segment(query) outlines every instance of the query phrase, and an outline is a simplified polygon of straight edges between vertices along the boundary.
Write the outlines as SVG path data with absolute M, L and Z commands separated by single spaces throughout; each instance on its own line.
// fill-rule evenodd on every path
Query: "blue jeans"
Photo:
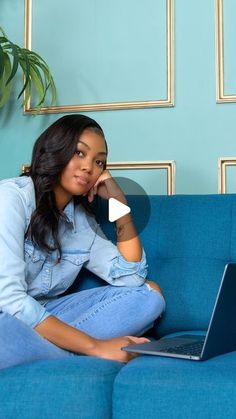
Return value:
M 107 339 L 115 337 L 129 335 L 140 336 L 153 325 L 154 320 L 160 316 L 166 306 L 162 295 L 145 284 L 143 286 L 137 287 L 115 287 L 110 285 L 82 291 L 62 297 L 47 303 L 46 308 L 50 313 L 63 321 L 88 334 L 99 339 Z M 39 360 L 46 359 L 65 358 L 78 355 L 62 349 L 44 339 L 35 331 L 16 318 L 6 313 L 0 313 L 0 368 L 4 368 Z

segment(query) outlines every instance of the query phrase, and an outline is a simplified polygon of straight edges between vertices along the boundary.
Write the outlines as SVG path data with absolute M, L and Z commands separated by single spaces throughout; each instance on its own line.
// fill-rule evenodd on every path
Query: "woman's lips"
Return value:
M 88 180 L 80 176 L 75 176 L 77 183 L 79 183 L 81 185 L 87 185 L 88 184 Z

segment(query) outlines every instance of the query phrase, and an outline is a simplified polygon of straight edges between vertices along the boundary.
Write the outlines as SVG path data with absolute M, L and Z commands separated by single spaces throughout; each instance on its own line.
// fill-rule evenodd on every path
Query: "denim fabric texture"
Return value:
M 139 287 L 115 287 L 110 285 L 77 292 L 47 303 L 46 308 L 50 313 L 66 323 L 98 339 L 106 339 L 126 335 L 130 335 L 139 336 L 152 327 L 155 320 L 161 315 L 165 308 L 165 302 L 163 296 L 145 284 Z
M 141 335 L 148 329 L 152 327 L 154 320 L 162 313 L 165 306 L 164 299 L 159 292 L 149 288 L 145 284 L 139 287 L 115 287 L 110 285 L 82 291 L 53 300 L 46 305 L 47 312 L 55 316 L 66 323 L 98 339 L 106 339 L 126 335 Z M 30 327 L 15 317 L 7 313 L 0 313 L 0 370 L 18 365 L 29 363 L 34 361 L 54 359 L 64 359 L 79 355 L 60 348 L 44 339 Z
M 37 361 L 55 359 L 63 359 L 74 356 L 74 354 L 64 350 L 51 343 L 42 337 L 33 329 L 15 317 L 7 313 L 0 313 L 0 370 L 15 366 L 19 365 L 28 364 Z M 0 410 L 0 418 L 1 416 L 1 408 Z
M 147 272 L 146 257 L 144 251 L 140 262 L 127 262 L 122 256 L 115 245 L 107 239 L 92 215 L 88 214 L 81 204 L 75 207 L 73 201 L 69 202 L 64 211 L 68 220 L 61 219 L 59 225 L 59 235 L 62 247 L 62 257 L 58 264 L 58 251 L 47 252 L 41 250 L 30 240 L 25 238 L 31 216 L 35 208 L 35 194 L 32 180 L 28 177 L 20 177 L 0 181 L 1 202 L 0 211 L 0 252 L 0 311 L 9 313 L 33 328 L 50 315 L 46 307 L 47 303 L 53 300 L 66 291 L 72 284 L 83 266 L 111 285 L 133 287 L 141 286 L 144 282 Z

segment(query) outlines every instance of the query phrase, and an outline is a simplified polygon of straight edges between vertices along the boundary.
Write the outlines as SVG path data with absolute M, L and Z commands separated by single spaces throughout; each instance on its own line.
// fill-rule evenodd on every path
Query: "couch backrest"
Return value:
M 148 278 L 153 280 L 160 284 L 166 298 L 167 308 L 165 314 L 157 326 L 158 334 L 162 335 L 181 330 L 202 330 L 207 328 L 225 264 L 231 261 L 236 262 L 236 195 L 232 194 L 225 195 L 185 195 L 163 196 L 149 196 L 151 212 L 149 222 L 140 234 L 147 256 L 149 268 Z M 136 224 L 143 224 L 143 197 L 137 196 L 129 196 L 128 201 L 131 207 Z M 114 240 L 114 229 L 107 219 L 107 204 L 102 202 L 100 214 L 100 222 L 107 236 Z M 90 279 L 84 279 L 83 287 L 99 285 L 101 281 L 90 275 Z

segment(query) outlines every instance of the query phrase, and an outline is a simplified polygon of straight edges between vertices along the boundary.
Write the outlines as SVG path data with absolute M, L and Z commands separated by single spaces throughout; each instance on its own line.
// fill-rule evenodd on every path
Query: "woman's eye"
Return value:
M 105 161 L 100 160 L 96 160 L 97 165 L 101 167 L 103 167 L 105 165 Z
M 75 153 L 78 157 L 82 157 L 84 155 L 82 151 L 78 150 L 76 150 Z

